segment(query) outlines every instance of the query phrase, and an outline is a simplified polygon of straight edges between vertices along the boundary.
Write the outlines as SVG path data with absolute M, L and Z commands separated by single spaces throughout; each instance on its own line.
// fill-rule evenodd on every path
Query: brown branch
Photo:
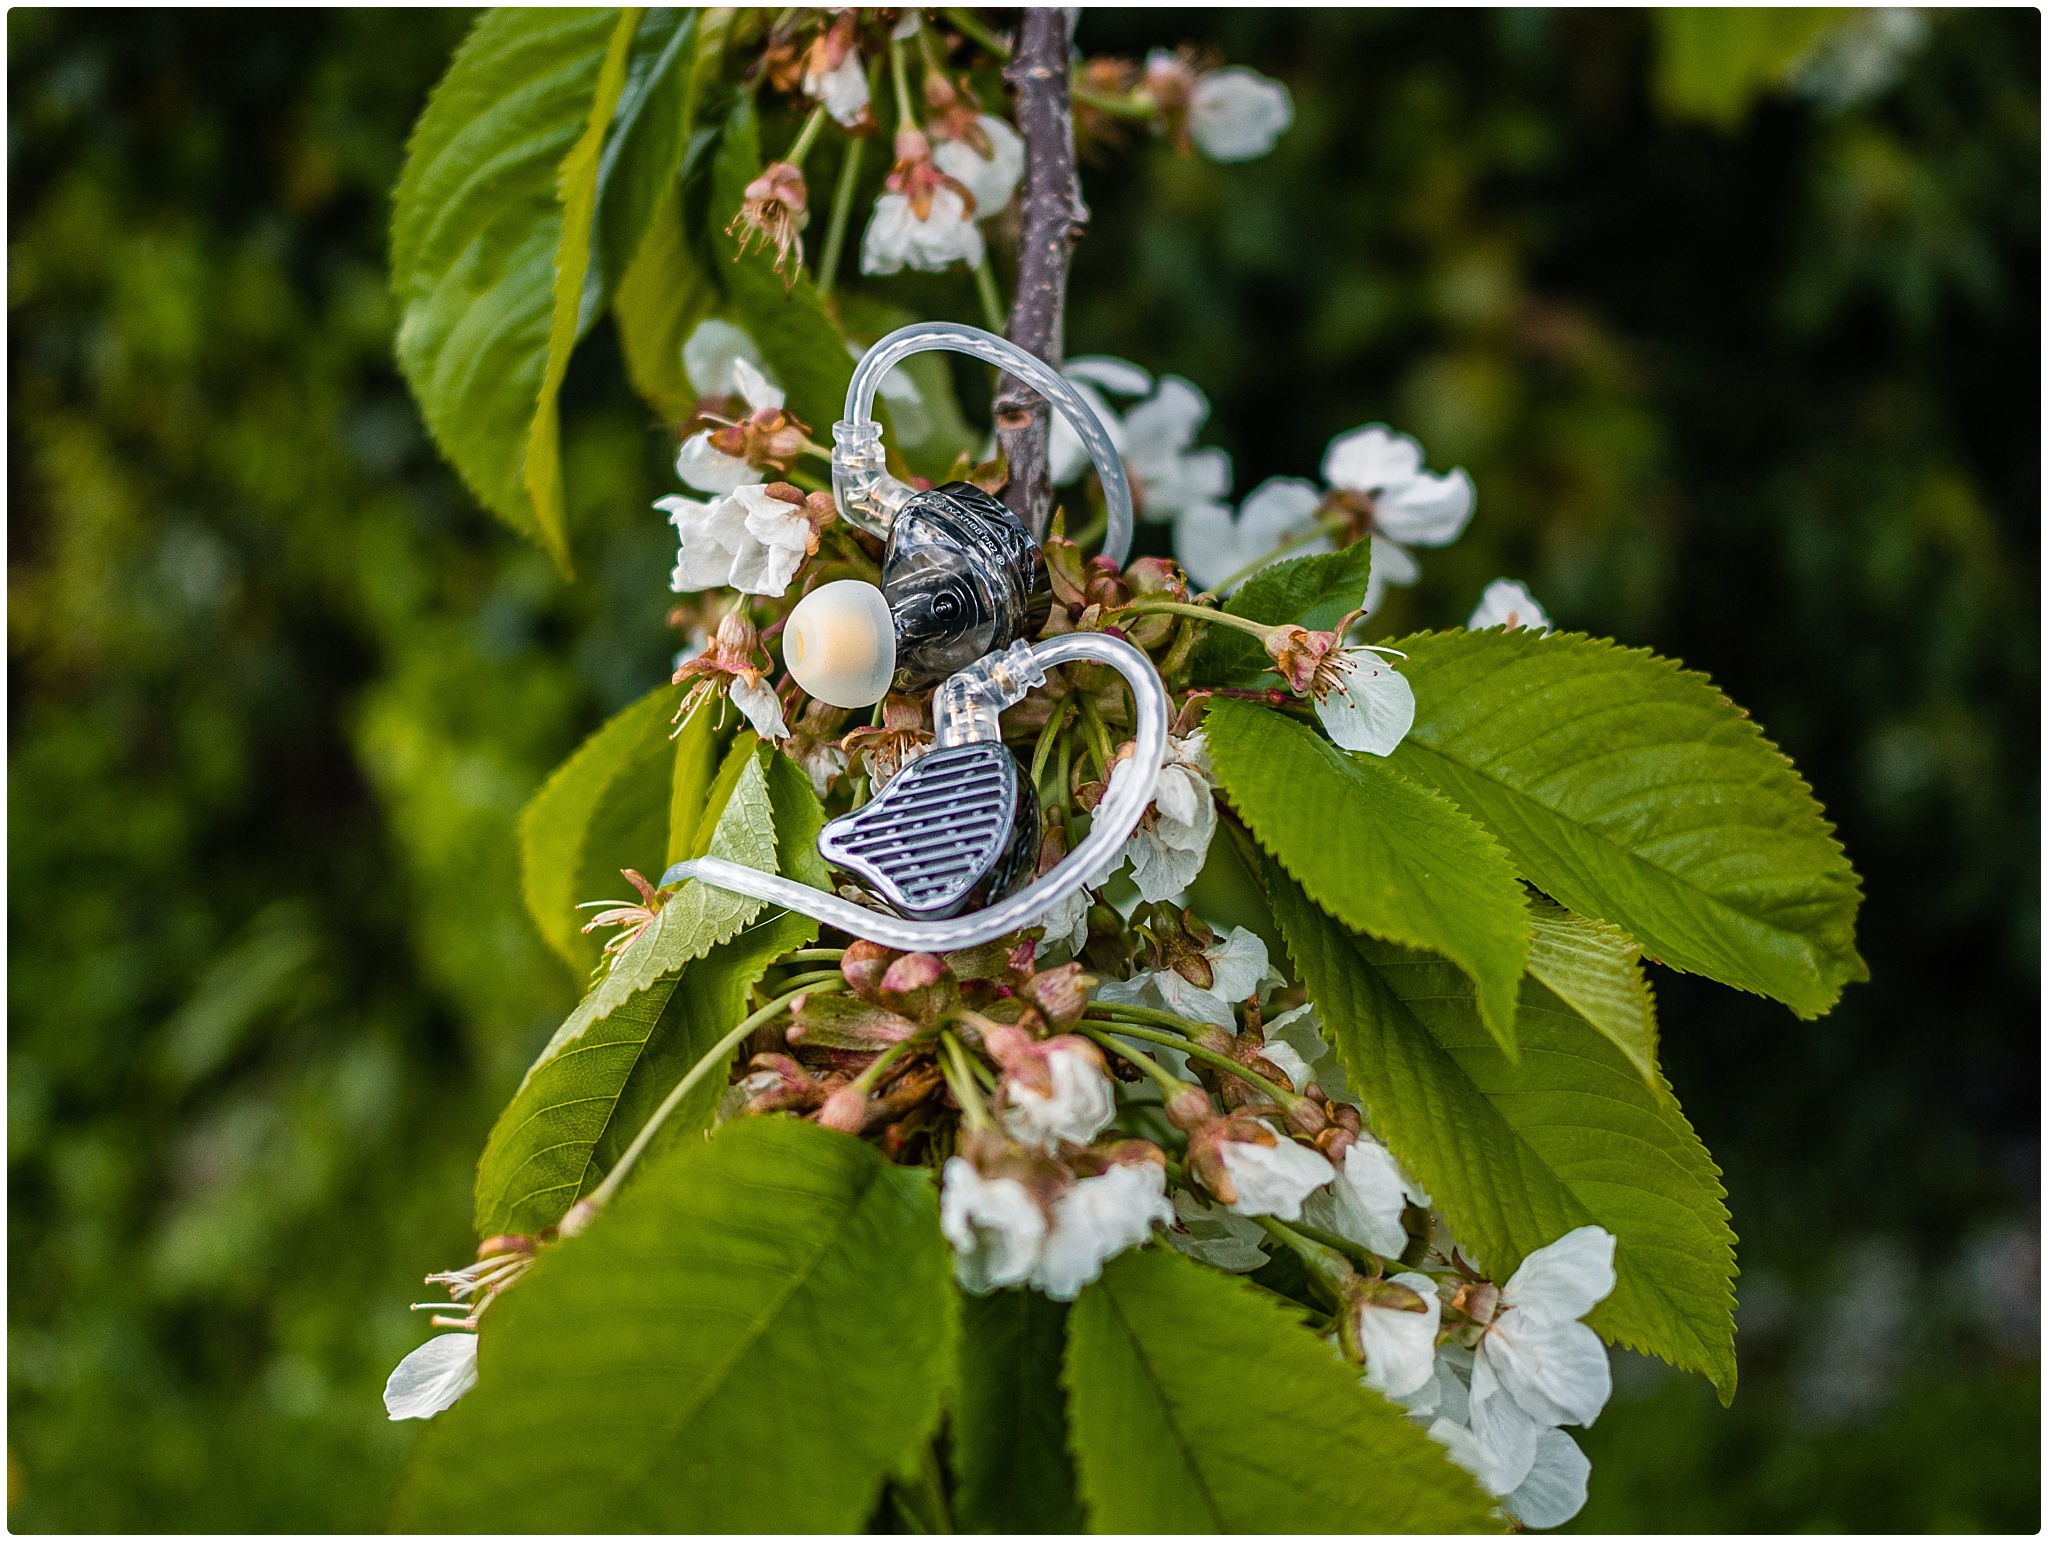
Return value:
M 1026 8 L 1016 46 L 1004 74 L 1016 96 L 1016 118 L 1027 150 L 1016 288 L 1007 328 L 1011 340 L 1054 367 L 1062 363 L 1064 304 L 1071 252 L 1088 221 L 1076 170 L 1069 91 L 1070 54 L 1077 11 L 1067 8 Z M 1010 472 L 1003 499 L 1037 535 L 1043 537 L 1051 514 L 1052 492 L 1049 470 L 1049 411 L 1045 402 L 1021 382 L 1004 374 L 994 402 L 995 421 Z

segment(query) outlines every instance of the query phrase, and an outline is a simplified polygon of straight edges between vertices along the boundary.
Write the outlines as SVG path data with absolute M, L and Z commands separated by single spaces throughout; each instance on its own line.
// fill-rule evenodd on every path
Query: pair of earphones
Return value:
M 813 697 L 846 709 L 873 706 L 890 690 L 916 690 L 935 683 L 933 749 L 902 770 L 868 804 L 827 824 L 817 843 L 825 861 L 852 875 L 887 910 L 871 908 L 770 873 L 710 856 L 676 864 L 663 875 L 664 886 L 689 879 L 776 903 L 885 947 L 941 953 L 988 942 L 1030 925 L 1112 863 L 1150 805 L 1165 747 L 1169 701 L 1157 670 L 1140 648 L 1104 633 L 1073 633 L 1034 644 L 1026 640 L 1048 611 L 1044 558 L 1038 540 L 1006 506 L 967 482 L 919 492 L 888 473 L 872 402 L 883 377 L 906 357 L 935 349 L 963 353 L 1018 375 L 1060 411 L 1088 450 L 1108 505 L 1104 553 L 1120 565 L 1129 553 L 1134 518 L 1127 474 L 1107 432 L 1081 393 L 1044 363 L 995 334 L 953 323 L 925 323 L 898 329 L 866 352 L 849 385 L 844 418 L 834 426 L 833 491 L 841 518 L 886 540 L 880 585 L 845 579 L 820 586 L 797 603 L 783 629 L 783 659 L 796 683 Z M 1085 660 L 1110 665 L 1129 682 L 1135 707 L 1135 753 L 1112 778 L 1084 839 L 1051 871 L 1031 881 L 1040 833 L 1036 795 L 1024 770 L 1002 742 L 999 717 L 1057 664 Z

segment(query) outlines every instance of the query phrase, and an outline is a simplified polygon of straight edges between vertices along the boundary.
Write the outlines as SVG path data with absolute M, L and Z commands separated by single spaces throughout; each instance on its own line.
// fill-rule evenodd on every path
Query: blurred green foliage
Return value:
M 1561 622 L 1659 648 L 1711 673 L 1798 760 L 1867 880 L 1862 945 L 1874 975 L 1823 1022 L 1660 973 L 1666 1067 L 1726 1175 L 1742 1251 L 1742 1392 L 1724 1413 L 1704 1386 L 1625 1358 L 1614 1405 L 1585 1441 L 1596 1466 L 1582 1529 L 2031 1529 L 2038 1524 L 2038 14 L 1945 12 L 1915 35 L 1820 59 L 1782 38 L 1691 99 L 1714 29 L 1630 12 L 1103 12 L 1083 16 L 1083 49 L 1134 54 L 1190 36 L 1290 83 L 1299 119 L 1267 161 L 1219 168 L 1150 143 L 1091 152 L 1068 344 L 1189 376 L 1208 392 L 1243 495 L 1267 474 L 1312 474 L 1332 433 L 1383 418 L 1479 481 L 1474 528 L 1389 605 L 1387 629 L 1457 622 L 1496 573 L 1524 577 Z M 513 820 L 549 767 L 666 668 L 667 441 L 626 393 L 609 329 L 586 341 L 565 387 L 565 449 L 578 584 L 482 514 L 431 451 L 392 365 L 384 232 L 405 134 L 468 12 L 68 12 L 10 11 L 10 1520 L 16 1529 L 345 1529 L 380 1525 L 411 1427 L 386 1424 L 376 1389 L 423 1329 L 404 1312 L 422 1274 L 467 1256 L 469 1172 L 492 1115 L 576 987 L 521 912 Z M 966 277 L 902 276 L 863 297 L 964 320 L 979 314 Z

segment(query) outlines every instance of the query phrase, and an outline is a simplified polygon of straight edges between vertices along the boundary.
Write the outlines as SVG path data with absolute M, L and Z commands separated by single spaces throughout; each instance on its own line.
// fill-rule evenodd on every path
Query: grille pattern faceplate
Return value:
M 929 753 L 907 766 L 868 805 L 828 823 L 818 841 L 825 860 L 856 875 L 897 911 L 916 919 L 943 919 L 995 896 L 983 890 L 1007 886 L 1022 815 L 1036 813 L 1019 809 L 1021 774 L 1015 759 L 1000 743 L 977 743 Z M 1029 843 L 1035 847 L 1036 817 L 1030 817 Z

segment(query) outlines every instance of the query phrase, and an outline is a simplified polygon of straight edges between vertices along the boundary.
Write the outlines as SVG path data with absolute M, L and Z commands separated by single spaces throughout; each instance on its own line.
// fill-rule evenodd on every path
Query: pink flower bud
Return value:
M 851 1084 L 832 1093 L 824 1102 L 817 1115 L 817 1122 L 823 1127 L 855 1135 L 860 1134 L 865 1126 L 868 1108 L 868 1100 L 864 1092 Z

